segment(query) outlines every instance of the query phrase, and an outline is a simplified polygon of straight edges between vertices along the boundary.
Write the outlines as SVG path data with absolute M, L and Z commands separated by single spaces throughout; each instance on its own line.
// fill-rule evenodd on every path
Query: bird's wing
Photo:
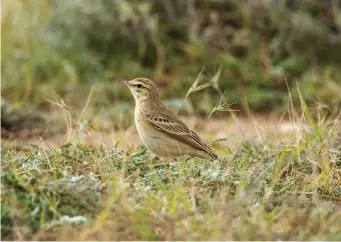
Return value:
M 185 124 L 174 115 L 175 114 L 167 112 L 151 115 L 153 114 L 146 115 L 147 121 L 156 129 L 172 137 L 177 140 L 193 147 L 197 149 L 208 153 L 212 158 L 216 159 L 217 155 L 202 141 L 200 137 Z

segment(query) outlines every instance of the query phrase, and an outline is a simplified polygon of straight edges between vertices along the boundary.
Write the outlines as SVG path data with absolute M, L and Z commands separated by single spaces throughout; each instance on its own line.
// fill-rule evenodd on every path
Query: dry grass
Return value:
M 2 70 L 2 93 L 1 118 L 2 137 L 17 138 L 11 141 L 2 140 L 1 157 L 1 239 L 6 240 L 341 240 L 341 188 L 340 55 L 340 19 L 341 7 L 338 1 L 235 1 L 150 1 L 110 0 L 54 1 L 2 1 L 1 25 L 2 35 L 1 58 L 6 65 Z M 161 93 L 163 98 L 178 97 L 167 100 L 174 110 L 183 107 L 179 113 L 204 114 L 209 118 L 198 124 L 199 128 L 207 127 L 209 134 L 213 130 L 235 129 L 232 122 L 239 119 L 228 104 L 237 101 L 252 125 L 242 130 L 244 135 L 238 138 L 228 132 L 213 142 L 213 149 L 224 157 L 227 165 L 195 158 L 182 157 L 174 164 L 161 163 L 142 147 L 134 147 L 137 137 L 125 136 L 133 131 L 131 107 L 124 100 L 132 101 L 128 91 L 107 80 L 107 76 L 124 77 L 146 76 L 166 86 Z M 273 124 L 263 128 L 253 110 L 263 111 L 271 110 L 287 119 L 292 132 L 283 139 L 275 137 L 280 126 Z M 207 125 L 216 112 L 223 112 L 217 128 Z M 30 134 L 39 138 L 34 143 L 24 138 Z M 203 66 L 206 71 L 201 73 L 191 87 L 191 82 Z M 47 140 L 52 137 L 59 140 L 52 145 Z M 105 140 L 113 132 L 110 142 Z M 187 96 L 183 102 L 178 96 Z
M 89 148 L 78 141 L 80 129 L 74 129 L 67 134 L 69 141 L 57 149 L 27 145 L 19 147 L 2 148 L 2 204 L 1 231 L 3 239 L 29 240 L 164 240 L 339 240 L 341 236 L 341 168 L 340 115 L 326 119 L 322 113 L 317 114 L 311 113 L 302 99 L 302 111 L 300 116 L 292 109 L 291 116 L 297 128 L 291 140 L 285 143 L 269 141 L 264 136 L 260 141 L 252 140 L 243 140 L 236 149 L 231 151 L 227 145 L 216 143 L 213 149 L 225 156 L 228 163 L 227 167 L 217 162 L 211 163 L 201 159 L 194 158 L 188 159 L 182 158 L 173 164 L 161 164 L 141 147 L 138 151 L 102 148 Z

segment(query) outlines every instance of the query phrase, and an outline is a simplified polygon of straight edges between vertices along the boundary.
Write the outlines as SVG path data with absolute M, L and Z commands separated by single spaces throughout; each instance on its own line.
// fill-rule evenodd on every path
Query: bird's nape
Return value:
M 203 141 L 196 133 L 192 130 L 174 113 L 166 106 L 162 102 L 159 97 L 156 85 L 149 79 L 140 77 L 129 81 L 123 81 L 131 91 L 135 100 L 135 122 L 137 130 L 142 141 L 150 151 L 160 157 L 175 157 L 185 155 L 195 156 L 211 160 L 216 160 L 218 157 Z

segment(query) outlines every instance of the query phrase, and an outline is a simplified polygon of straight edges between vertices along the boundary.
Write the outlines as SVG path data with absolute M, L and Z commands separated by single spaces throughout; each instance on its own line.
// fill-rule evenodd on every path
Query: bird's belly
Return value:
M 162 133 L 151 127 L 140 122 L 136 122 L 136 127 L 142 142 L 150 151 L 159 156 L 167 156 L 169 155 L 174 156 L 178 156 L 184 154 L 185 154 L 186 149 L 187 151 L 189 149 L 183 146 L 187 146 L 186 145 L 176 141 L 176 140 L 167 135 Z

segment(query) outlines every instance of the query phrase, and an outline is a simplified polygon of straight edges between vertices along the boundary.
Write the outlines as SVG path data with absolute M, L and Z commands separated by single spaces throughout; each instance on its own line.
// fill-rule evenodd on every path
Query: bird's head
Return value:
M 142 78 L 141 77 L 128 81 L 120 81 L 124 84 L 129 88 L 133 95 L 136 102 L 141 102 L 147 100 L 152 100 L 156 101 L 159 99 L 159 95 L 155 84 L 150 80 L 146 78 Z

